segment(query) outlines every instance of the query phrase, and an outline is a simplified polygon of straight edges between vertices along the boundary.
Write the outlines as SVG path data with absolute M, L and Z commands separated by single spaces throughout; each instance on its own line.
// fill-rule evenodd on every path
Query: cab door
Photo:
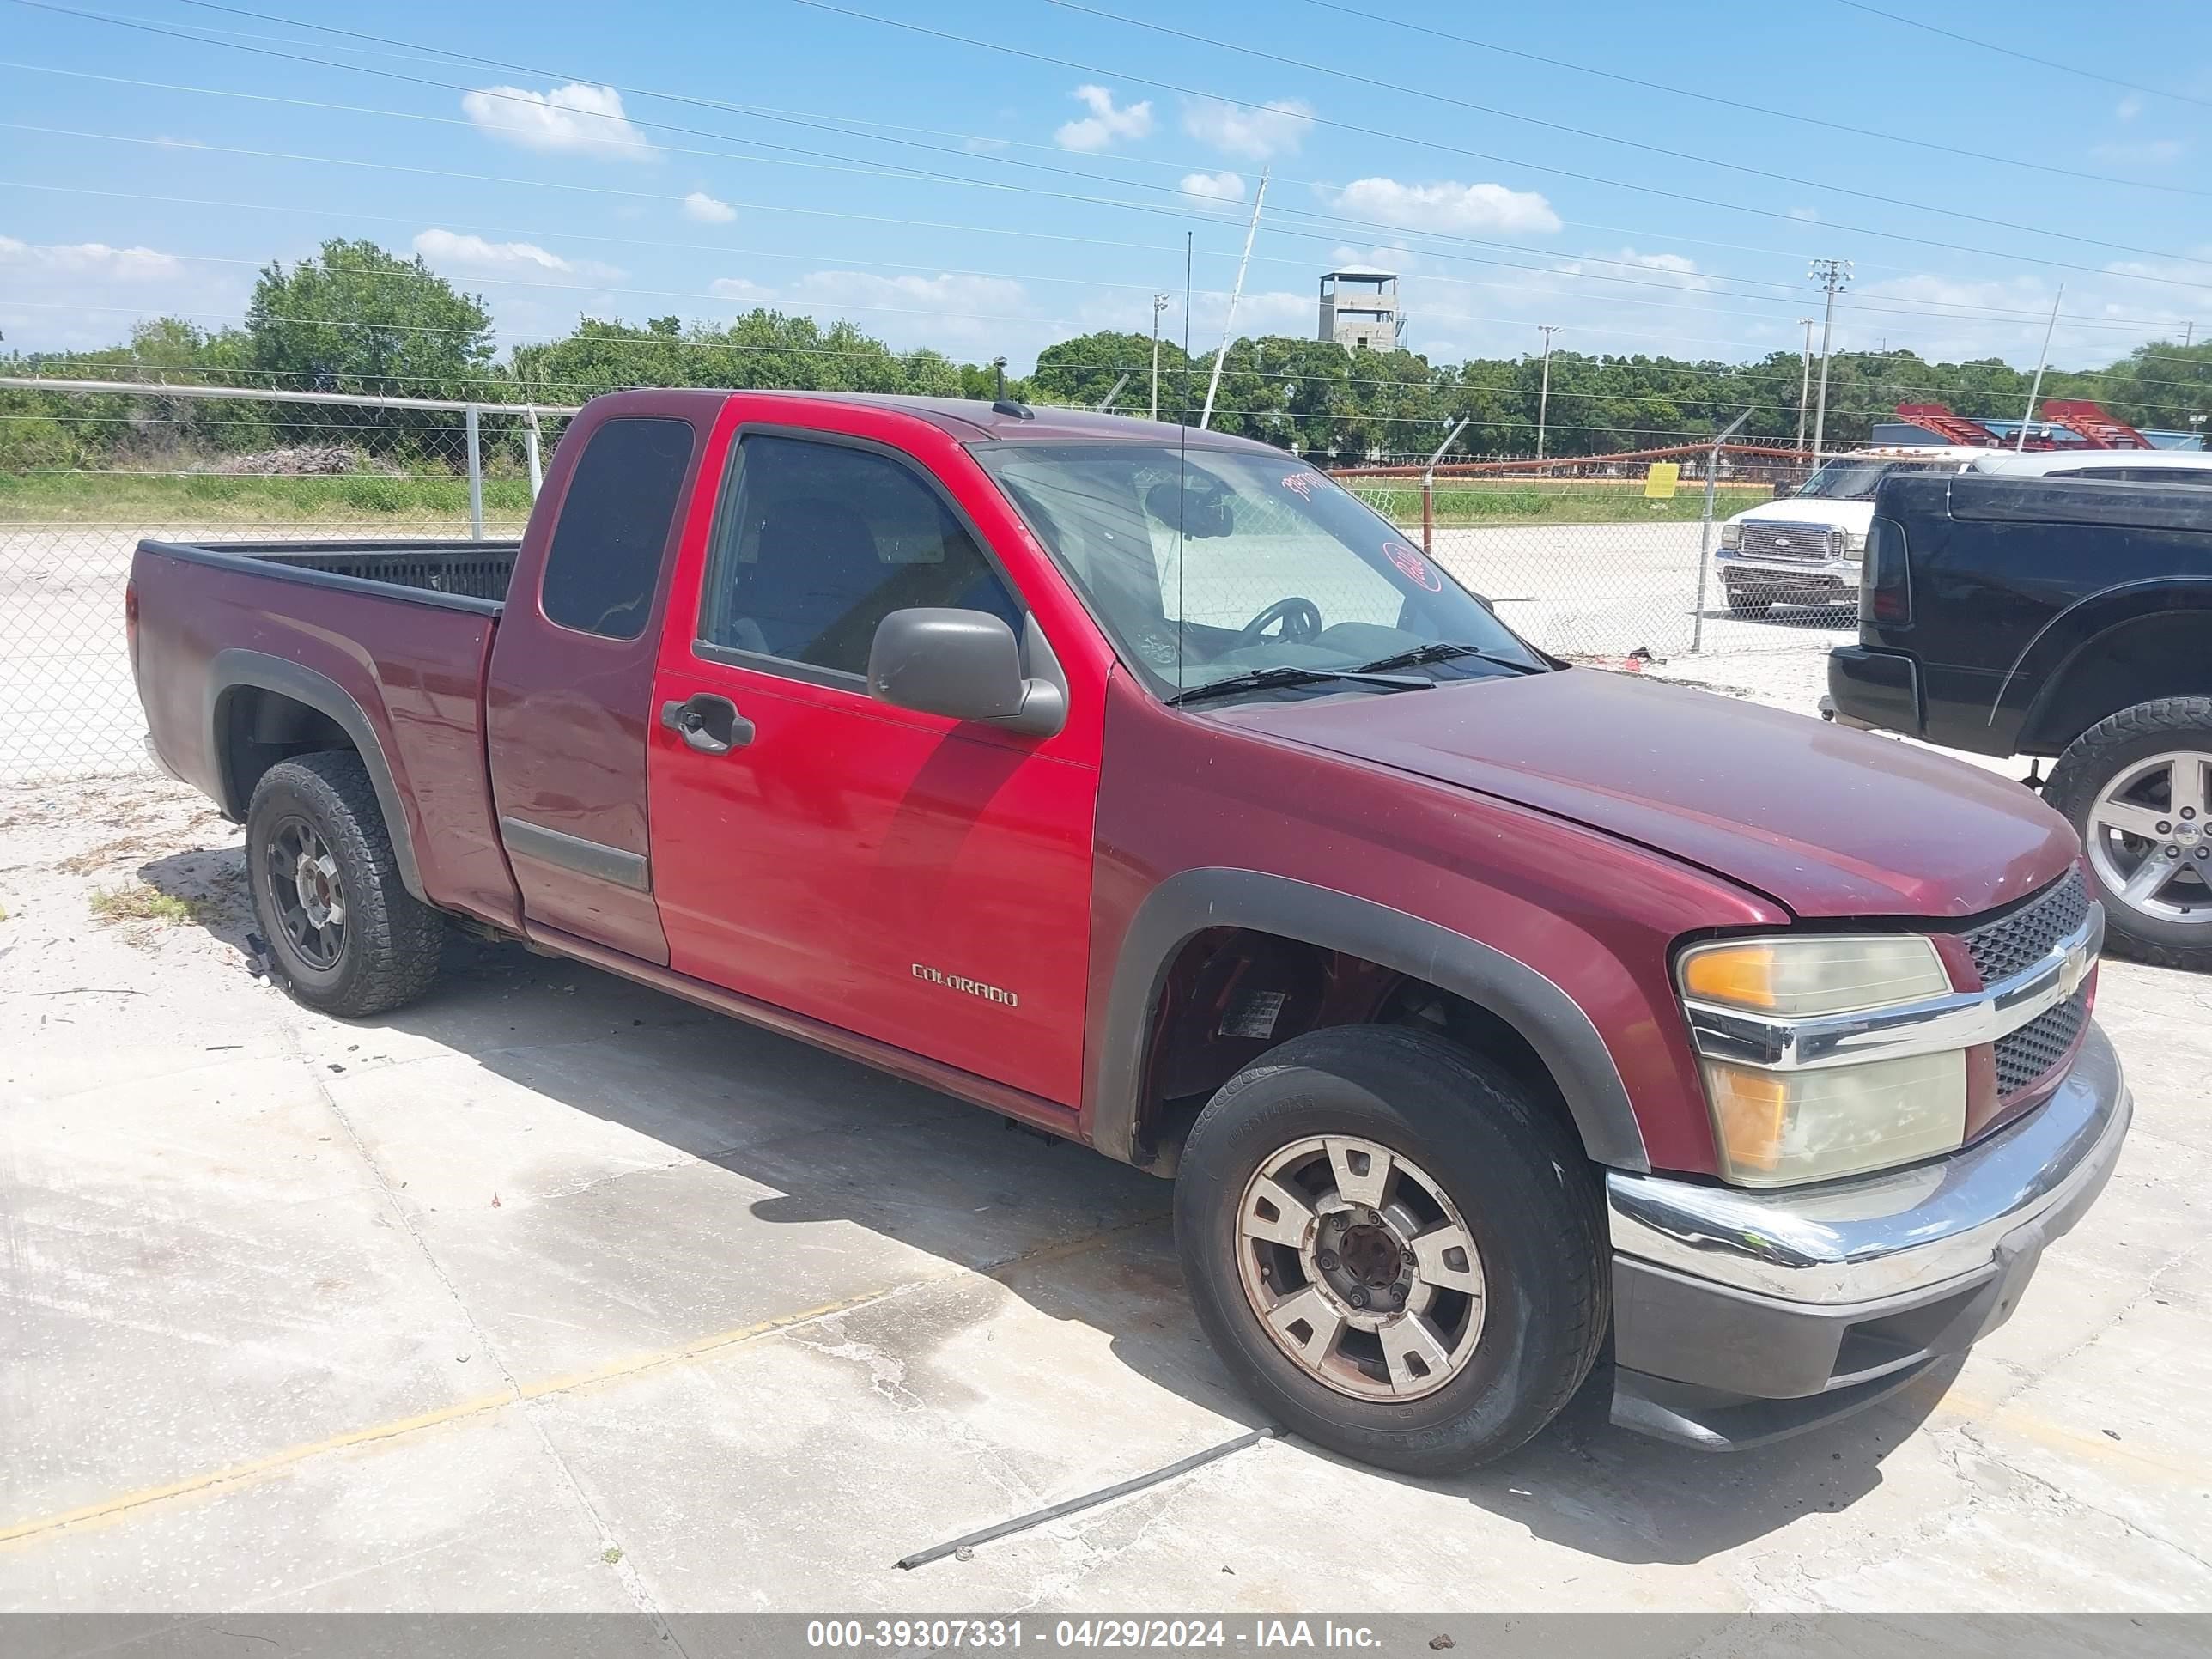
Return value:
M 679 564 L 656 680 L 649 769 L 655 894 L 674 969 L 1073 1108 L 1079 1103 L 1097 754 L 1095 722 L 1042 738 L 893 707 L 868 696 L 864 671 L 878 622 L 905 606 L 955 606 L 988 611 L 1024 634 L 1030 609 L 966 512 L 933 473 L 900 448 L 820 427 L 740 427 L 730 447 L 712 533 Z

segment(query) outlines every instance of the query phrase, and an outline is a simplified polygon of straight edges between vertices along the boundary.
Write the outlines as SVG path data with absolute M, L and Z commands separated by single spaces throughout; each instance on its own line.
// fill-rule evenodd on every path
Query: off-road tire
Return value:
M 2094 725 L 2063 752 L 2044 788 L 2045 799 L 2069 820 L 2086 843 L 2092 832 L 2090 815 L 2100 793 L 2117 775 L 2138 760 L 2169 750 L 2192 750 L 2212 755 L 2212 696 L 2181 696 L 2149 701 L 2121 711 Z M 2106 948 L 2112 952 L 2158 966 L 2195 971 L 2212 971 L 2212 946 L 2204 929 L 2142 914 L 2109 891 L 2100 891 L 2106 915 Z
M 331 751 L 298 756 L 269 769 L 254 789 L 246 823 L 248 882 L 258 927 L 265 940 L 272 976 L 300 1002 L 319 1012 L 343 1018 L 363 1018 L 395 1010 L 422 996 L 438 975 L 444 934 L 442 917 L 407 892 L 373 785 L 360 758 L 351 752 Z M 291 816 L 305 819 L 331 852 L 345 904 L 345 937 L 334 964 L 319 969 L 302 957 L 283 925 L 265 853 L 277 825 Z
M 1199 1115 L 1182 1152 L 1174 1202 L 1179 1255 L 1200 1321 L 1226 1366 L 1270 1418 L 1314 1443 L 1363 1462 L 1419 1475 L 1439 1475 L 1487 1462 L 1516 1449 L 1559 1414 L 1588 1376 L 1609 1328 L 1610 1285 L 1595 1172 L 1572 1133 L 1501 1069 L 1437 1036 L 1395 1027 L 1359 1025 L 1310 1031 L 1267 1053 L 1224 1084 Z M 1404 1401 L 1358 1399 L 1334 1389 L 1291 1361 L 1272 1340 L 1239 1280 L 1237 1216 L 1245 1186 L 1261 1162 L 1301 1137 L 1358 1134 L 1414 1162 L 1443 1184 L 1476 1241 L 1486 1283 L 1484 1323 L 1466 1367 L 1435 1393 Z

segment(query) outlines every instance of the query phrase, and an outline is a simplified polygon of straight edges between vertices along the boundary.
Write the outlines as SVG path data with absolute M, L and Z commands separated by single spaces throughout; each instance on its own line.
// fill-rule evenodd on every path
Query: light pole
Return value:
M 1810 401 L 1810 373 L 1812 349 L 1811 331 L 1814 320 L 1811 316 L 1797 319 L 1805 331 L 1801 358 L 1801 394 L 1798 411 L 1796 447 L 1801 453 L 1804 449 L 1806 421 Z
M 1535 456 L 1540 460 L 1545 456 L 1548 395 L 1549 362 L 1552 337 L 1561 329 L 1557 325 L 1538 325 L 1544 337 L 1539 420 Z
M 1813 446 L 1814 465 L 1819 465 L 1824 447 L 1826 408 L 1829 380 L 1832 314 L 1837 294 L 1851 281 L 1851 261 L 1830 258 L 1813 260 L 1808 269 L 1808 278 L 1822 285 L 1826 295 L 1821 346 L 1820 373 Z
M 1152 297 L 1152 310 L 1150 418 L 1157 422 L 1158 410 L 1159 336 L 1161 313 L 1170 302 L 1170 295 L 1164 292 L 1156 292 Z

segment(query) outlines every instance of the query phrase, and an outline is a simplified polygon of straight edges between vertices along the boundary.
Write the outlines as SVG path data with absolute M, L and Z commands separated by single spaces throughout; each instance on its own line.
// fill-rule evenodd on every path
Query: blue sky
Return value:
M 1576 349 L 1736 359 L 1798 345 L 1811 256 L 1850 258 L 1856 280 L 1838 311 L 1838 345 L 2033 362 L 2057 283 L 2067 285 L 2053 361 L 2087 366 L 2212 319 L 2212 10 L 2179 0 L 2140 0 L 2117 29 L 2100 7 L 2033 3 L 1970 12 L 1885 0 L 1880 5 L 2089 74 L 2024 61 L 1831 0 L 1680 15 L 1624 3 L 1504 7 L 1410 0 L 1391 11 L 1334 0 L 1102 0 L 1095 9 L 1034 0 L 863 0 L 468 7 L 392 0 L 374 8 L 251 0 L 229 11 L 167 0 L 68 0 L 73 9 L 173 33 L 0 3 L 0 330 L 17 349 L 108 343 L 141 315 L 182 312 L 210 326 L 239 318 L 258 265 L 343 234 L 411 252 L 489 301 L 505 344 L 566 332 L 578 315 L 721 319 L 758 303 L 850 319 L 888 340 L 1025 367 L 1043 344 L 1097 327 L 1148 328 L 1155 290 L 1172 295 L 1164 328 L 1182 333 L 1184 232 L 1194 233 L 1194 345 L 1217 340 L 1254 191 L 1273 169 L 1238 331 L 1310 333 L 1318 273 L 1353 263 L 1401 271 L 1411 345 L 1437 360 L 1534 351 L 1544 323 Z M 1852 133 L 1756 112 L 1750 104 L 1844 125 Z

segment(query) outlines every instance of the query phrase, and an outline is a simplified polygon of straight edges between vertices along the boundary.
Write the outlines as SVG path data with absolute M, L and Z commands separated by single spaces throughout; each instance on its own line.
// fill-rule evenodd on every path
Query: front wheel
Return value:
M 2045 797 L 2079 831 L 2107 909 L 2107 939 L 2115 951 L 2161 966 L 2212 971 L 2212 698 L 2192 696 L 2155 700 L 2121 711 L 2090 728 L 2063 753 L 2045 787 Z
M 444 928 L 439 915 L 406 891 L 372 783 L 361 760 L 350 752 L 323 752 L 301 756 L 269 769 L 254 790 L 246 817 L 246 842 L 251 895 L 275 974 L 297 1000 L 319 1012 L 353 1018 L 388 1012 L 416 1000 L 429 988 L 439 969 Z
M 1513 1450 L 1551 1421 L 1587 1376 L 1607 1326 L 1609 1295 L 1595 1186 L 1584 1153 L 1559 1121 L 1504 1073 L 1441 1037 L 1390 1027 L 1345 1027 L 1312 1032 L 1279 1046 L 1231 1079 L 1203 1110 L 1183 1147 L 1175 1198 L 1177 1244 L 1201 1325 L 1237 1380 L 1277 1420 L 1316 1443 L 1369 1462 L 1425 1476 L 1471 1468 Z

